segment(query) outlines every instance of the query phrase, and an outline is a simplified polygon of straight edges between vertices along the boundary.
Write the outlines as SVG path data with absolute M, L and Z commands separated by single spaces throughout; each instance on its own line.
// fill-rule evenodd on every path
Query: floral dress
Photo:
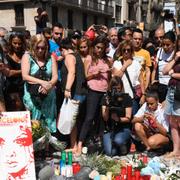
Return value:
M 34 102 L 37 100 L 30 96 L 31 95 L 28 90 L 28 82 L 25 82 L 24 87 L 24 92 L 23 101 L 25 106 L 31 113 L 31 119 L 41 120 L 42 125 L 47 126 L 51 133 L 52 132 L 56 132 L 56 119 L 57 115 L 56 104 L 56 95 L 55 90 L 54 88 L 49 91 L 46 97 L 41 100 L 41 102 Z M 29 58 L 30 68 L 30 75 L 33 76 L 39 69 L 39 67 L 35 60 L 30 56 Z M 52 72 L 52 60 L 53 59 L 49 58 L 45 66 L 46 66 L 46 72 L 51 78 Z

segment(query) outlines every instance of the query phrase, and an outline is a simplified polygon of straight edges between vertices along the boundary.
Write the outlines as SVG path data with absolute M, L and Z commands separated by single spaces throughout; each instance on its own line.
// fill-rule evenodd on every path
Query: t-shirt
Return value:
M 151 67 L 152 65 L 150 55 L 150 53 L 146 50 L 142 48 L 138 51 L 134 51 L 134 60 L 138 61 L 142 66 L 142 68 L 143 66 L 145 70 L 145 67 Z
M 142 117 L 145 113 L 149 113 L 153 114 L 156 119 L 158 122 L 159 123 L 168 131 L 169 131 L 169 124 L 167 120 L 165 115 L 164 110 L 162 107 L 162 106 L 159 102 L 157 109 L 154 111 L 153 112 L 148 109 L 147 104 L 146 102 L 145 102 L 135 115 L 134 117 Z
M 145 82 L 146 82 L 146 78 L 145 69 L 147 67 L 151 67 L 152 65 L 150 54 L 148 51 L 142 48 L 138 51 L 134 51 L 134 56 L 133 58 L 141 64 L 143 73 L 144 81 Z
M 108 56 L 112 58 L 114 57 L 114 52 L 115 54 L 116 49 L 110 42 L 109 44 L 109 51 L 107 55 Z
M 131 107 L 132 107 L 132 101 L 131 97 L 127 94 L 122 92 L 120 92 L 116 94 L 108 93 L 105 94 L 102 101 L 102 105 L 107 106 L 108 106 L 110 111 L 109 115 L 110 118 L 111 116 L 111 113 L 117 113 L 118 117 L 125 117 L 126 111 L 125 113 L 126 108 Z M 113 124 L 115 129 L 118 130 L 125 128 L 129 128 L 131 127 L 130 123 L 124 123 L 116 122 L 112 120 L 109 118 L 108 123 L 107 121 L 107 126 L 110 128 L 112 128 Z
M 49 49 L 50 47 L 49 51 L 53 56 L 57 61 L 57 59 L 60 55 L 61 57 L 60 47 L 57 43 L 50 39 L 49 42 Z M 61 75 L 60 71 L 62 64 L 63 63 L 58 61 L 58 80 L 61 80 Z
M 88 69 L 88 73 L 90 74 L 94 74 L 100 71 L 101 71 L 100 77 L 99 75 L 98 77 L 87 81 L 88 87 L 92 90 L 102 92 L 106 92 L 108 88 L 109 78 L 109 72 L 108 72 L 110 68 L 109 69 L 109 65 L 104 61 L 106 60 L 100 59 L 99 59 L 96 65 L 94 64 L 92 64 L 92 58 L 88 63 L 90 64 Z
M 140 84 L 139 79 L 139 78 L 141 71 L 142 67 L 139 62 L 138 62 L 134 60 L 132 60 L 132 64 L 127 67 L 127 71 L 133 87 L 134 87 Z M 132 98 L 134 97 L 133 92 L 126 75 L 125 72 L 122 77 L 123 84 L 124 90 L 124 92 L 129 94 L 131 97 Z M 113 68 L 118 69 L 116 70 L 120 70 L 122 68 L 122 64 L 121 60 L 115 60 L 113 64 Z
M 158 79 L 161 84 L 169 85 L 168 84 L 170 79 L 170 76 L 168 75 L 164 75 L 163 72 L 164 67 L 167 65 L 170 60 L 172 60 L 174 53 L 174 51 L 170 53 L 166 53 L 163 48 L 160 48 L 157 53 L 156 62 L 157 60 L 158 66 L 157 72 L 158 76 Z
M 60 47 L 57 43 L 50 39 L 49 42 L 50 49 L 49 52 L 51 53 L 55 53 L 57 57 L 58 56 L 61 56 Z

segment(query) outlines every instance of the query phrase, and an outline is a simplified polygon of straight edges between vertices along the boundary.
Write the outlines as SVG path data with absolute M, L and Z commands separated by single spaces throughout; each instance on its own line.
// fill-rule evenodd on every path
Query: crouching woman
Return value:
M 103 119 L 105 123 L 105 129 L 103 137 L 103 141 L 104 151 L 106 155 L 111 156 L 120 155 L 124 155 L 128 153 L 130 147 L 131 131 L 131 124 L 130 122 L 132 114 L 132 101 L 131 97 L 127 94 L 123 92 L 123 85 L 122 81 L 120 77 L 115 76 L 111 79 L 109 87 L 109 93 L 107 93 L 104 97 L 102 108 L 102 113 Z

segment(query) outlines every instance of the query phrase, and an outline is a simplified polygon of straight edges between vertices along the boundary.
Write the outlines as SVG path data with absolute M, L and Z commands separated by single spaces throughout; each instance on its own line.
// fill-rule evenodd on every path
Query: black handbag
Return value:
M 41 85 L 39 84 L 32 84 L 28 83 L 27 86 L 27 91 L 30 93 L 31 97 L 43 99 L 44 98 L 48 95 L 44 94 L 43 94 L 39 92 L 39 89 Z M 39 68 L 38 70 L 33 76 L 33 77 L 43 80 L 48 81 L 50 80 L 50 76 L 46 73 L 46 62 L 43 67 L 42 65 L 41 68 L 38 64 Z
M 176 101 L 180 101 L 180 85 L 179 84 L 177 85 L 176 86 L 174 94 L 174 98 Z

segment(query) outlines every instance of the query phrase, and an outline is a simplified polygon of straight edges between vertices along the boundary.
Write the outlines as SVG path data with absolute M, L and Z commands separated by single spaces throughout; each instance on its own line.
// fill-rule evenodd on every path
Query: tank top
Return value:
M 19 76 L 14 76 L 6 77 L 6 91 L 10 93 L 19 92 L 23 92 L 23 86 L 24 82 L 23 81 L 21 73 Z M 13 60 L 8 54 L 7 56 L 6 56 L 9 68 L 15 70 L 21 70 L 21 63 L 18 63 Z
M 87 90 L 86 85 L 86 80 L 85 76 L 84 65 L 81 58 L 79 54 L 72 53 L 72 55 L 74 55 L 76 60 L 75 69 L 75 79 L 71 88 L 71 91 L 72 97 L 76 94 L 81 95 L 85 95 Z M 62 79 L 61 78 L 62 90 L 64 91 L 66 86 L 68 71 L 66 66 L 65 63 L 62 63 L 61 71 L 61 75 Z

